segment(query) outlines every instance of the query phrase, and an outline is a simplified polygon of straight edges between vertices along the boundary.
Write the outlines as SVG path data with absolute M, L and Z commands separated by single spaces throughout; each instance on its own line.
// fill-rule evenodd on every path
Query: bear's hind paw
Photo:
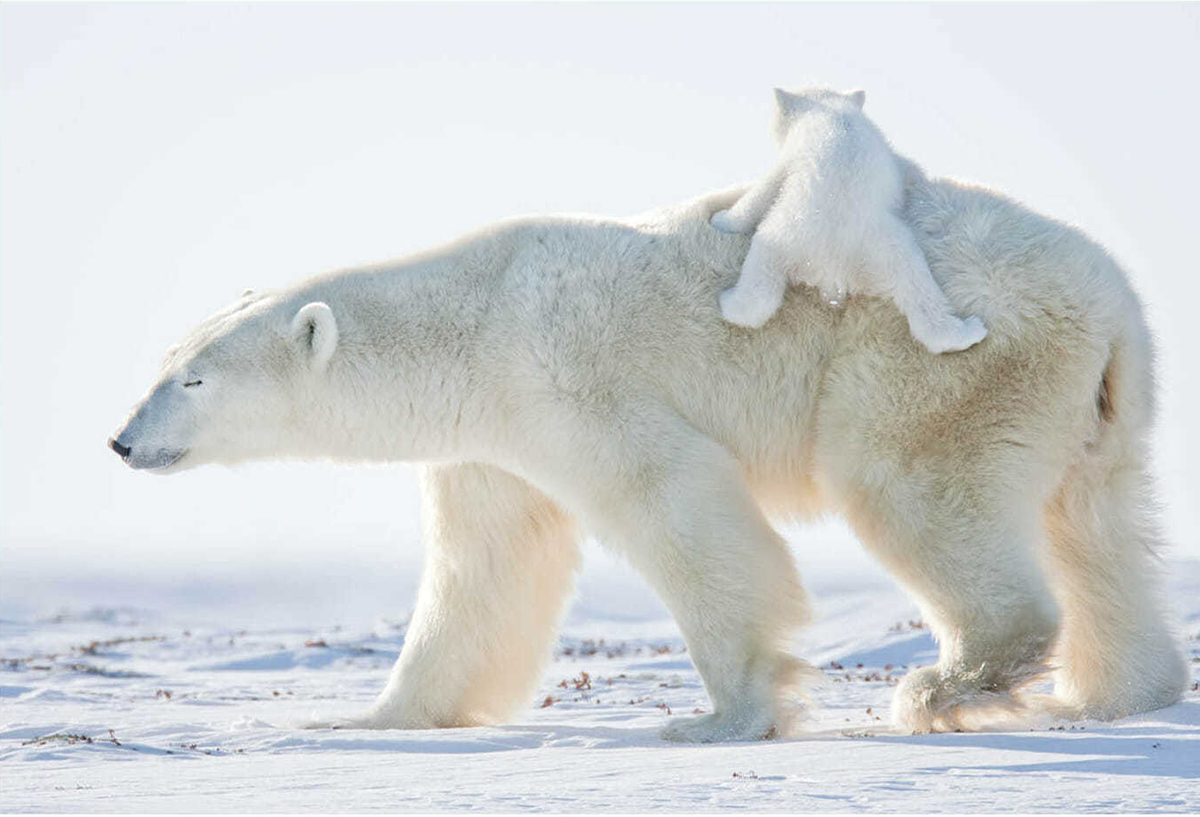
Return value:
M 913 671 L 900 682 L 893 699 L 892 720 L 896 728 L 915 733 L 974 731 L 993 731 L 999 729 L 1023 728 L 1037 712 L 1031 706 L 1031 698 L 1016 688 L 1037 677 L 1044 668 L 1033 664 L 1022 674 L 1012 677 L 1007 689 L 981 686 L 976 677 L 943 675 L 937 667 L 927 667 Z

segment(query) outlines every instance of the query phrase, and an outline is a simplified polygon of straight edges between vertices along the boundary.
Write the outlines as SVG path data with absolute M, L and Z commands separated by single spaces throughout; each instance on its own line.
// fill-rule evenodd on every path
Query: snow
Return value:
M 6 565 L 0 628 L 0 808 L 7 812 L 445 811 L 747 811 L 1194 812 L 1200 809 L 1200 693 L 1194 689 L 1176 706 L 1112 723 L 1041 723 L 1017 731 L 916 736 L 896 733 L 886 725 L 892 684 L 907 670 L 936 660 L 936 647 L 912 602 L 875 567 L 800 558 L 819 615 L 796 648 L 825 674 L 806 716 L 802 738 L 699 746 L 666 744 L 657 733 L 668 720 L 708 709 L 708 702 L 674 623 L 633 574 L 591 550 L 575 603 L 534 700 L 509 726 L 405 732 L 307 730 L 298 726 L 310 718 L 354 713 L 373 701 L 403 643 L 404 619 L 376 617 L 411 604 L 418 572 L 411 566 L 286 565 L 224 574 L 134 575 L 119 565 Z M 1169 592 L 1190 654 L 1194 686 L 1200 678 L 1200 561 L 1168 560 Z

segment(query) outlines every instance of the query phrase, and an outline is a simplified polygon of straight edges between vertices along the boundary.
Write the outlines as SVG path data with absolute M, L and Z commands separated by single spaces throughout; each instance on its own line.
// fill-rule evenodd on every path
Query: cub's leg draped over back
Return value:
M 729 208 L 714 213 L 709 221 L 715 228 L 724 232 L 748 234 L 753 232 L 779 195 L 784 177 L 784 168 L 774 168 L 766 177 L 756 183 Z
M 743 265 L 740 277 L 736 285 L 719 293 L 719 304 L 723 318 L 731 323 L 748 328 L 758 328 L 767 322 L 778 310 L 783 300 L 788 283 L 788 268 L 798 262 L 776 246 L 765 230 L 753 237 Z
M 890 293 L 901 312 L 906 317 L 912 336 L 934 354 L 965 350 L 987 337 L 987 330 L 980 317 L 972 315 L 964 319 L 956 316 L 953 307 L 941 287 L 932 276 L 924 254 L 907 224 L 889 212 L 877 216 L 877 226 L 872 232 L 874 240 L 860 249 L 870 270 L 869 279 L 880 283 L 882 292 Z

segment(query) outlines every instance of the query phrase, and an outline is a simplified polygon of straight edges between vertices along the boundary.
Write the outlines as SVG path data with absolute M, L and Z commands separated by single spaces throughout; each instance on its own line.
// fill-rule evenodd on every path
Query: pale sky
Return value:
M 510 214 L 560 211 L 628 215 L 750 179 L 767 169 L 774 151 L 768 135 L 772 86 L 810 84 L 867 89 L 867 110 L 896 146 L 932 174 L 980 181 L 1090 233 L 1125 266 L 1147 305 L 1160 350 L 1161 418 L 1154 444 L 1170 542 L 1175 554 L 1200 556 L 1197 357 L 1200 353 L 1197 280 L 1200 6 L 610 5 L 3 5 L 0 12 L 0 540 L 4 559 L 55 565 L 132 561 L 147 567 L 335 554 L 366 559 L 409 559 L 419 552 L 412 469 L 283 464 L 204 468 L 164 479 L 129 471 L 103 443 L 153 379 L 165 349 L 198 321 L 250 288 L 272 288 L 323 270 L 404 255 Z M 805 535 L 793 537 L 803 564 Z

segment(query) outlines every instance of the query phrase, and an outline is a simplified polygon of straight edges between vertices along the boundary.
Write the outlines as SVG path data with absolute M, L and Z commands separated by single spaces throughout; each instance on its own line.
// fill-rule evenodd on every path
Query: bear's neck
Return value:
M 347 272 L 327 278 L 305 296 L 317 300 L 329 299 L 338 317 L 341 340 L 328 371 L 328 413 L 318 413 L 310 437 L 326 457 L 346 461 L 398 462 L 460 460 L 471 457 L 479 419 L 485 411 L 477 386 L 479 368 L 488 364 L 480 358 L 480 330 L 495 283 L 450 257 Z

